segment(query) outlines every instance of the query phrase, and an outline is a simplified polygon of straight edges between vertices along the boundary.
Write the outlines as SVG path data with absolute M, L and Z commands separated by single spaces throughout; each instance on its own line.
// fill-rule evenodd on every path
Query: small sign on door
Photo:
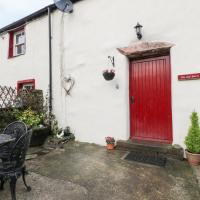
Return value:
M 190 74 L 178 75 L 178 79 L 179 81 L 190 80 L 195 80 L 200 79 L 200 73 L 196 73 L 194 74 Z

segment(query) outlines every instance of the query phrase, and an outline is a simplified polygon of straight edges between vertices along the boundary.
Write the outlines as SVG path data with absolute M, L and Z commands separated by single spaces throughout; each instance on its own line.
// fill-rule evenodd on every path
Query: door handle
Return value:
M 134 96 L 131 96 L 130 100 L 132 104 L 133 102 L 134 104 L 135 99 Z

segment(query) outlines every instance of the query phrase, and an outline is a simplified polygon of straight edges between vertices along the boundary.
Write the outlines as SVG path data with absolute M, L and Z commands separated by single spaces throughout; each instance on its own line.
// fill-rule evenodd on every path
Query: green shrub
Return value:
M 185 144 L 187 148 L 188 151 L 192 153 L 200 153 L 200 131 L 198 115 L 196 112 L 193 112 L 191 116 L 191 125 L 189 129 L 188 134 L 185 139 Z
M 4 128 L 10 123 L 17 120 L 16 115 L 16 114 L 18 111 L 18 110 L 13 108 L 10 108 L 6 109 L 0 109 L 0 132 L 3 131 Z
M 39 114 L 33 111 L 29 108 L 25 110 L 25 111 L 17 113 L 17 120 L 24 122 L 27 126 L 31 128 L 38 127 L 38 126 L 43 124 L 44 120 L 44 114 L 42 113 Z

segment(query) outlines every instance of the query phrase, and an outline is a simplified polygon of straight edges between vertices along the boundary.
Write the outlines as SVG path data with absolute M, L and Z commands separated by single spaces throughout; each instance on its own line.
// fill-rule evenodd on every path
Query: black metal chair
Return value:
M 15 138 L 15 142 L 25 133 L 26 133 L 28 129 L 27 128 L 26 124 L 20 121 L 16 121 L 11 123 L 3 130 L 2 134 L 5 134 L 9 135 L 13 138 Z M 11 148 L 12 150 L 13 143 L 9 144 L 8 144 L 2 147 L 1 146 L 0 152 L 1 150 L 0 154 L 0 158 L 2 159 L 6 159 L 7 157 L 7 153 Z
M 18 178 L 22 176 L 24 184 L 29 192 L 32 189 L 26 183 L 25 176 L 27 173 L 25 163 L 25 159 L 27 151 L 29 146 L 32 133 L 32 131 L 30 130 L 26 132 L 15 142 L 14 142 L 12 147 L 7 153 L 7 159 L 2 159 L 2 161 L 0 164 L 0 179 L 1 181 L 0 190 L 3 190 L 4 186 L 4 183 L 9 180 L 10 182 L 10 188 L 11 192 L 12 200 L 16 200 L 16 183 Z
M 26 124 L 20 121 L 16 121 L 11 123 L 3 130 L 3 132 L 1 133 L 10 135 L 14 138 L 16 138 L 16 141 L 25 133 L 27 132 L 27 128 Z

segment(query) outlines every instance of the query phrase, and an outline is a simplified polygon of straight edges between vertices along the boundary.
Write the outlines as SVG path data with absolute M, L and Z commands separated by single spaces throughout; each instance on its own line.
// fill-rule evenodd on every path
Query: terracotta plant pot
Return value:
M 107 144 L 107 149 L 109 150 L 113 150 L 114 148 L 114 144 Z
M 200 165 L 200 154 L 195 154 L 191 153 L 186 150 L 186 156 L 190 165 L 192 166 L 196 166 Z

